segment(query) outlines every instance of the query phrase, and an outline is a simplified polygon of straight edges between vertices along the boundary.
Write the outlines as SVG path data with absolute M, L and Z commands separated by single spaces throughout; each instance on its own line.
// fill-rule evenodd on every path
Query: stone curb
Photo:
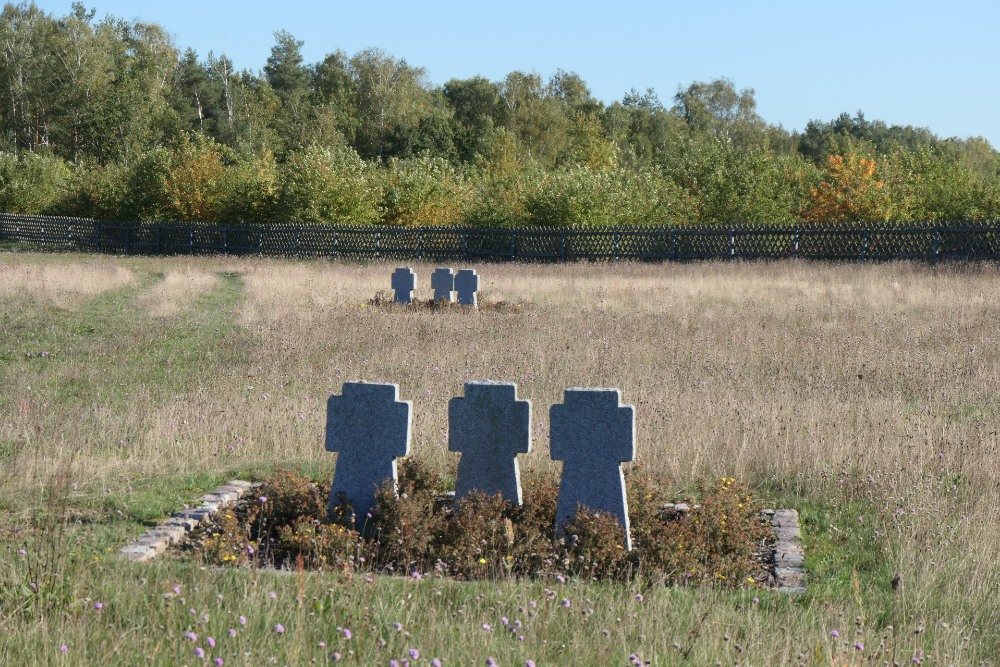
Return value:
M 776 538 L 774 558 L 775 572 L 778 590 L 782 593 L 798 593 L 805 592 L 807 587 L 806 573 L 804 567 L 804 552 L 801 540 L 797 511 L 791 509 L 775 510 L 771 522 Z
M 160 522 L 158 526 L 147 531 L 138 538 L 120 549 L 120 555 L 130 561 L 141 562 L 150 561 L 166 551 L 168 547 L 183 540 L 186 535 L 220 510 L 234 504 L 259 484 L 240 480 L 232 480 L 202 496 L 196 502 L 201 503 L 197 507 L 180 511 Z

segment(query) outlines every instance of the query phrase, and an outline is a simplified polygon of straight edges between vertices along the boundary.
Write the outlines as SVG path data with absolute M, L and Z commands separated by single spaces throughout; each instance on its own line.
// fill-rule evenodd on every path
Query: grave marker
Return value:
M 564 391 L 564 403 L 553 405 L 550 410 L 550 452 L 552 460 L 563 460 L 562 476 L 557 500 L 556 521 L 557 531 L 561 533 L 566 523 L 575 516 L 579 504 L 596 511 L 607 512 L 617 517 L 625 532 L 625 549 L 631 550 L 631 539 L 624 478 L 621 463 L 635 459 L 635 429 L 634 406 L 621 406 L 619 389 L 570 388 Z
M 455 278 L 455 288 L 458 293 L 458 304 L 470 306 L 474 308 L 478 308 L 477 297 L 477 292 L 479 289 L 479 277 L 474 269 L 461 269 L 457 274 Z
M 438 267 L 432 274 L 431 281 L 431 286 L 434 291 L 434 301 L 446 300 L 450 303 L 454 303 L 453 291 L 455 288 L 455 275 L 451 268 Z
M 458 466 L 455 497 L 456 503 L 472 490 L 480 491 L 490 495 L 500 493 L 506 501 L 521 505 L 522 497 L 517 454 L 530 452 L 531 401 L 516 399 L 516 383 L 486 382 L 465 382 L 465 397 L 453 397 L 449 402 L 449 450 L 462 453 Z
M 410 268 L 406 267 L 400 267 L 395 270 L 391 278 L 391 286 L 394 291 L 394 301 L 402 305 L 411 305 L 413 298 L 413 290 L 416 289 L 416 276 Z
M 375 506 L 375 493 L 378 487 L 391 478 L 394 490 L 397 482 L 396 457 L 406 456 L 409 452 L 412 416 L 412 401 L 398 401 L 398 385 L 354 382 L 343 383 L 342 395 L 333 395 L 328 400 L 325 450 L 339 453 L 330 496 L 329 509 L 331 513 L 338 502 L 337 494 L 343 493 L 352 504 L 358 527 L 362 528 Z

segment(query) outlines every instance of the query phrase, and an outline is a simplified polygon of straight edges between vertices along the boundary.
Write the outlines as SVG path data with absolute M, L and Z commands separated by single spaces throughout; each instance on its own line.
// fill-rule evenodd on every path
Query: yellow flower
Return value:
M 488 561 L 483 557 L 482 556 L 479 560 L 480 565 L 481 564 L 484 564 Z

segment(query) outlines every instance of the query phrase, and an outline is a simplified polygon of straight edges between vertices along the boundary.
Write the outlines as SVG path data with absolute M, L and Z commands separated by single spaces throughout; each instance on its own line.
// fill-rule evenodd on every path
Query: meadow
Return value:
M 525 665 L 712 665 L 1000 664 L 1000 446 L 1000 269 L 994 265 L 767 263 L 480 265 L 481 299 L 508 302 L 509 307 L 482 311 L 375 308 L 368 305 L 397 265 L 224 258 L 145 258 L 0 252 L 0 664 L 132 664 L 221 665 L 376 664 Z M 413 407 L 413 453 L 449 475 L 458 456 L 447 451 L 447 402 L 471 379 L 511 380 L 533 404 L 533 451 L 520 462 L 527 472 L 558 473 L 548 454 L 548 409 L 568 386 L 617 387 L 636 409 L 637 463 L 664 480 L 681 500 L 701 481 L 732 477 L 751 485 L 768 506 L 799 509 L 810 577 L 808 593 L 790 596 L 755 587 L 663 586 L 530 579 L 462 583 L 438 577 L 357 576 L 208 567 L 196 560 L 160 559 L 147 565 L 117 559 L 118 548 L 161 518 L 228 478 L 258 479 L 280 467 L 331 476 L 336 456 L 324 451 L 325 400 L 348 380 L 396 382 Z M 416 297 L 429 299 L 431 264 L 411 264 L 420 278 Z

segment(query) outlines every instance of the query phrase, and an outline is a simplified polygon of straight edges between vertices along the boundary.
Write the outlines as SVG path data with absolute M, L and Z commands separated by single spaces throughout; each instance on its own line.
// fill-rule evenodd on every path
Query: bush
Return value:
M 59 157 L 26 152 L 17 155 L 0 151 L 0 211 L 8 213 L 37 215 L 57 211 L 69 194 L 72 181 L 72 172 L 67 164 Z
M 343 145 L 333 149 L 314 146 L 292 153 L 280 170 L 280 193 L 278 198 L 277 215 L 287 222 L 312 223 L 328 223 L 332 225 L 366 225 L 375 223 L 381 218 L 379 204 L 381 197 L 380 178 L 376 167 L 364 162 L 352 148 Z
M 391 159 L 385 174 L 385 185 L 382 198 L 383 222 L 390 225 L 422 227 L 458 224 L 463 220 L 469 201 L 469 190 L 462 175 L 443 158 L 424 156 L 406 160 Z

